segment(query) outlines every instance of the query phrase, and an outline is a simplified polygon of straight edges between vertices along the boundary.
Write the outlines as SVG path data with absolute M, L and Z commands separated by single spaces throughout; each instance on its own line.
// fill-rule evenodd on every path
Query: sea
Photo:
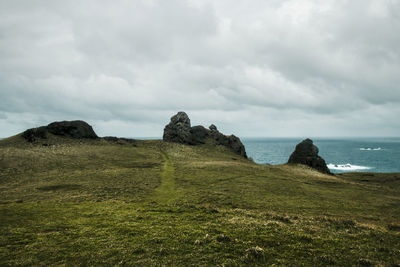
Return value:
M 319 154 L 326 162 L 328 167 L 333 173 L 354 172 L 400 172 L 400 137 L 398 138 L 312 138 L 313 142 L 319 149 Z M 247 155 L 253 159 L 256 163 L 263 164 L 282 164 L 287 162 L 296 145 L 306 138 L 241 138 L 246 149 Z

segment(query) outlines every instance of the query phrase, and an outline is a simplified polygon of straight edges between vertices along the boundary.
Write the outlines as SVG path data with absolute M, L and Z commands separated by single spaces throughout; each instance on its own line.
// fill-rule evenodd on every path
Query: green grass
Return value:
M 157 188 L 151 198 L 153 201 L 157 201 L 161 204 L 173 203 L 177 199 L 180 197 L 181 193 L 175 186 L 175 179 L 173 162 L 165 152 L 161 151 L 162 159 L 163 157 L 164 162 L 162 170 L 160 174 L 161 181 L 161 185 Z
M 159 141 L 115 142 L 100 140 L 88 140 L 82 141 L 53 137 L 43 143 L 27 144 L 19 135 L 0 141 L 0 266 L 37 265 L 173 265 L 177 266 L 198 265 L 217 265 L 234 266 L 239 265 L 324 266 L 328 265 L 347 266 L 398 266 L 400 262 L 400 174 L 355 173 L 332 176 L 320 174 L 304 166 L 292 165 L 267 166 L 255 164 L 211 143 L 201 146 L 187 146 Z

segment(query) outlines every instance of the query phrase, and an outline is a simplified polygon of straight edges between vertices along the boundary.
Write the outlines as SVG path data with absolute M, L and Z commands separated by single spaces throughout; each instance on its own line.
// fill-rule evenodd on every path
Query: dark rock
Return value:
M 228 135 L 228 143 L 229 143 L 228 147 L 230 147 L 235 153 L 240 155 L 246 158 L 247 158 L 247 154 L 246 153 L 245 148 L 240 139 L 234 135 L 230 135 L 229 137 Z
M 304 139 L 301 143 L 297 144 L 295 150 L 291 155 L 289 159 L 288 163 L 293 163 L 306 165 L 319 171 L 323 173 L 330 174 L 331 173 L 326 164 L 324 159 L 318 155 L 319 150 L 313 143 L 312 139 Z
M 210 130 L 213 131 L 218 131 L 216 126 L 213 124 L 212 123 L 209 127 Z
M 172 117 L 170 123 L 166 125 L 164 129 L 163 140 L 169 142 L 175 142 L 185 144 L 193 145 L 197 145 L 206 143 L 207 138 L 213 139 L 216 145 L 222 145 L 227 147 L 237 154 L 247 158 L 244 146 L 238 137 L 233 135 L 227 136 L 223 134 L 218 131 L 216 126 L 212 124 L 209 128 L 209 130 L 201 126 L 197 126 L 191 127 L 189 118 L 185 112 L 179 112 Z
M 229 144 L 228 137 L 221 133 L 217 130 L 213 130 L 212 132 L 211 130 L 211 136 L 215 141 L 216 144 L 221 145 L 228 146 Z
M 43 126 L 41 127 L 28 129 L 22 133 L 22 137 L 26 139 L 29 142 L 33 142 L 39 139 L 47 139 L 47 131 L 45 126 Z
M 165 126 L 164 130 L 163 139 L 165 141 L 170 142 L 174 142 L 188 144 L 190 143 L 191 135 L 190 130 L 191 126 L 189 118 L 185 112 L 178 112 L 177 114 L 172 117 L 169 124 Z
M 96 134 L 90 125 L 83 121 L 63 121 L 61 122 L 55 122 L 51 123 L 47 126 L 43 126 L 36 128 L 28 129 L 22 133 L 22 137 L 26 139 L 29 142 L 34 142 L 40 139 L 47 139 L 49 133 L 56 135 L 64 136 L 78 139 L 83 138 L 92 138 L 90 139 L 98 138 Z
M 57 135 L 75 138 L 79 139 L 82 138 L 88 138 L 93 139 L 98 138 L 98 137 L 90 125 L 83 121 L 77 120 L 75 121 L 66 121 L 56 122 L 50 123 L 47 127 L 47 131 L 52 134 Z
M 195 126 L 190 128 L 190 137 L 189 144 L 194 145 L 200 144 L 204 144 L 206 141 L 206 140 L 210 135 L 210 131 L 202 126 Z
M 219 132 L 215 126 L 215 130 L 211 130 L 211 135 L 217 145 L 221 145 L 225 146 L 229 148 L 237 154 L 238 154 L 246 158 L 247 158 L 247 154 L 246 153 L 245 148 L 240 139 L 234 135 L 227 136 Z

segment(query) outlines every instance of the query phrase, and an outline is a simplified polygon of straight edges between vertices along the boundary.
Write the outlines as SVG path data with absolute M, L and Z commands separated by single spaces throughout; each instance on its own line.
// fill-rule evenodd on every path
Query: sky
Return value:
M 30 128 L 62 120 L 86 120 L 100 136 L 149 137 L 160 137 L 171 116 L 180 111 L 186 111 L 193 125 L 216 125 L 222 133 L 244 137 L 323 137 L 400 136 L 400 0 L 235 0 L 114 0 L 51 0 L 0 0 L 0 137 L 11 136 Z

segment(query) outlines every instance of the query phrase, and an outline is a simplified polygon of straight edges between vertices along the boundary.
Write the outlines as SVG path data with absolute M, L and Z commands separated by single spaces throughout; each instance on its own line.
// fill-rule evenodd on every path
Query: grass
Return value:
M 323 175 L 304 166 L 292 165 L 269 166 L 256 164 L 210 143 L 200 146 L 188 146 L 158 141 L 116 142 L 101 140 L 75 140 L 53 137 L 43 143 L 27 144 L 19 135 L 0 141 L 0 266 L 52 265 L 172 265 L 176 266 L 199 265 L 243 266 L 254 265 L 281 265 L 400 266 L 400 174 L 353 173 L 333 176 Z
M 162 159 L 163 157 L 164 162 L 162 170 L 160 174 L 161 181 L 161 185 L 157 188 L 151 198 L 153 201 L 157 201 L 161 204 L 172 203 L 180 196 L 180 191 L 177 190 L 175 186 L 174 169 L 173 162 L 165 152 L 161 151 Z

